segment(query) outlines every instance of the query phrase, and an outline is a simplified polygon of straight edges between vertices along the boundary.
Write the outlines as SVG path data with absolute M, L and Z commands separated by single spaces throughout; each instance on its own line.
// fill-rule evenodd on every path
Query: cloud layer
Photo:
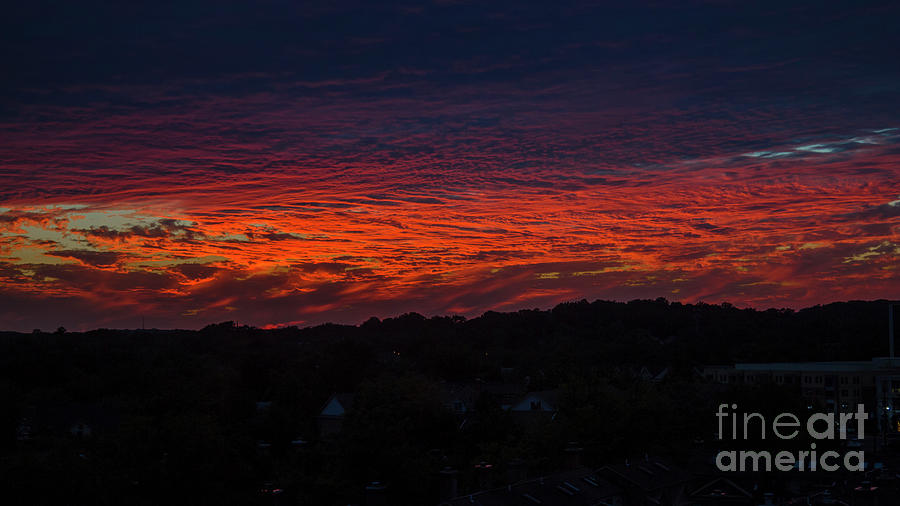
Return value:
M 259 325 L 351 322 L 404 312 L 477 314 L 485 310 L 541 307 L 576 298 L 666 297 L 675 300 L 797 307 L 839 299 L 896 297 L 900 249 L 900 144 L 897 71 L 883 59 L 896 35 L 879 24 L 892 8 L 820 10 L 821 4 L 794 7 L 802 16 L 787 23 L 785 7 L 765 6 L 743 13 L 704 3 L 680 9 L 646 5 L 660 16 L 577 5 L 550 13 L 531 7 L 440 2 L 425 6 L 397 4 L 370 12 L 332 7 L 296 12 L 272 3 L 251 12 L 269 30 L 250 30 L 245 11 L 236 4 L 211 17 L 195 15 L 190 8 L 163 20 L 142 21 L 149 40 L 133 38 L 129 31 L 93 35 L 57 25 L 56 41 L 29 33 L 5 36 L 30 59 L 13 60 L 17 76 L 3 87 L 0 132 L 0 327 L 14 329 L 111 326 L 193 327 L 228 319 Z M 280 21 L 329 26 L 329 33 L 291 30 Z M 105 35 L 121 42 L 97 57 Z M 249 48 L 223 39 L 228 26 Z M 120 22 L 141 14 L 112 12 Z

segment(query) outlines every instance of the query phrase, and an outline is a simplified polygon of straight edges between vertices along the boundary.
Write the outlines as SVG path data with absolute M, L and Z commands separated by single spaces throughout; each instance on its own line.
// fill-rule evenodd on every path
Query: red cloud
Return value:
M 1 125 L 5 183 L 0 192 L 0 279 L 5 306 L 0 323 L 10 328 L 132 326 L 138 312 L 159 326 L 198 327 L 223 318 L 261 325 L 287 322 L 360 321 L 373 314 L 464 312 L 543 306 L 574 298 L 654 298 L 792 307 L 844 299 L 894 297 L 897 284 L 900 172 L 897 134 L 849 124 L 810 135 L 808 124 L 835 124 L 840 118 L 821 111 L 737 110 L 721 104 L 666 108 L 640 101 L 637 94 L 622 90 L 617 101 L 602 101 L 574 83 L 529 90 L 459 87 L 442 94 L 415 88 L 366 100 L 336 91 L 330 100 L 283 92 L 242 97 L 186 97 L 176 103 L 148 94 L 152 106 L 132 109 L 34 107 L 31 117 L 53 118 Z

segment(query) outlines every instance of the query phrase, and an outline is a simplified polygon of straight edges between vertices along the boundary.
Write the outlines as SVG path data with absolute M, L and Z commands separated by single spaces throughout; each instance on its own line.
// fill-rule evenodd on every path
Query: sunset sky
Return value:
M 496 1 L 370 2 L 22 2 L 7 9 L 0 23 L 3 64 L 0 96 L 0 330 L 123 328 L 197 328 L 227 319 L 258 326 L 352 323 L 409 312 L 474 316 L 489 310 L 544 309 L 564 300 L 657 298 L 758 307 L 798 307 L 849 299 L 900 298 L 900 9 L 896 2 L 506 2 Z

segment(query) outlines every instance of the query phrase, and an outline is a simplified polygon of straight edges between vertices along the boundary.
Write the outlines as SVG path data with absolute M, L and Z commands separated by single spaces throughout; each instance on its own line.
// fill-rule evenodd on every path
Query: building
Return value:
M 443 381 L 439 385 L 441 399 L 441 403 L 447 411 L 459 417 L 464 417 L 474 410 L 475 404 L 480 392 L 477 384 L 472 383 L 452 382 Z
M 514 421 L 518 423 L 529 424 L 547 420 L 552 420 L 555 416 L 558 410 L 558 401 L 559 393 L 555 390 L 528 392 L 513 403 L 509 409 Z
M 753 494 L 740 486 L 730 479 L 722 477 L 716 477 L 699 486 L 688 495 L 688 503 L 693 506 L 717 505 L 718 506 L 754 506 Z
M 35 437 L 48 436 L 52 437 L 65 436 L 87 439 L 105 433 L 112 433 L 119 429 L 120 417 L 116 410 L 96 404 L 70 403 L 44 403 L 38 405 L 28 406 L 16 423 L 16 438 L 20 441 L 28 441 Z
M 623 489 L 624 504 L 628 506 L 679 506 L 691 504 L 688 495 L 694 476 L 686 470 L 673 466 L 657 457 L 646 456 L 641 459 L 603 467 L 598 471 L 598 475 Z
M 749 385 L 768 383 L 797 387 L 804 399 L 812 405 L 820 405 L 832 412 L 855 412 L 857 404 L 864 404 L 871 418 L 874 413 L 880 431 L 896 433 L 900 432 L 900 418 L 894 412 L 900 408 L 900 358 L 875 358 L 870 361 L 745 363 L 722 366 L 707 366 L 701 371 L 706 380 L 719 383 Z
M 316 418 L 320 437 L 327 437 L 335 435 L 340 432 L 347 411 L 351 409 L 353 404 L 354 394 L 350 393 L 334 393 L 328 400 Z
M 589 469 L 578 469 L 511 484 L 506 486 L 453 498 L 442 502 L 440 506 L 502 506 L 513 505 L 532 506 L 536 505 L 609 506 L 624 506 L 624 492 L 622 488 Z

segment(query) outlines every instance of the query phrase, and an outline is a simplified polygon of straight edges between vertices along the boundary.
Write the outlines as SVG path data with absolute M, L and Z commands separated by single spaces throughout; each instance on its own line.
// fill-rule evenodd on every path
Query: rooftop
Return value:
M 867 372 L 881 370 L 896 370 L 900 373 L 900 358 L 877 357 L 869 361 L 842 361 L 820 362 L 783 362 L 761 363 L 738 363 L 733 366 L 734 370 L 749 371 L 773 371 L 796 372 Z
M 580 469 L 555 474 L 469 495 L 461 496 L 442 503 L 442 506 L 493 506 L 522 505 L 531 506 L 536 505 L 594 505 L 603 503 L 605 499 L 616 497 L 622 495 L 622 489 L 599 476 L 591 469 Z

